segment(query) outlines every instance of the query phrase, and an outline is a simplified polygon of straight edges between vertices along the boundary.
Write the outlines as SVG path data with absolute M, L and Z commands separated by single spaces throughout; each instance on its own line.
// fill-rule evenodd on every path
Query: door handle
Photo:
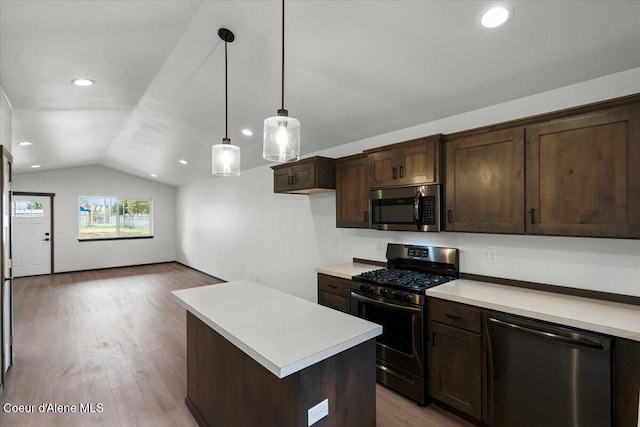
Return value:
M 48 238 L 44 238 L 46 239 L 42 239 L 42 241 L 47 241 L 51 240 Z
M 392 177 L 394 180 L 397 179 L 398 175 L 397 177 L 397 169 L 398 168 L 394 167 L 392 169 Z

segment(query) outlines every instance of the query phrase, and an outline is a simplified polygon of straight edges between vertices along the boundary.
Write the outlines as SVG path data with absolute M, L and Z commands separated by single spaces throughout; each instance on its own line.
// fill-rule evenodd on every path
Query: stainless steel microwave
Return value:
M 384 230 L 421 231 L 436 232 L 441 230 L 441 212 L 440 199 L 441 189 L 439 184 L 376 190 L 369 191 L 369 228 Z

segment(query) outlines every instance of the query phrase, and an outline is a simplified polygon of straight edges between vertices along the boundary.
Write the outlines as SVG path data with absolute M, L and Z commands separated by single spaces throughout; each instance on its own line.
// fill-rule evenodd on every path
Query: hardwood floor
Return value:
M 198 426 L 184 404 L 186 367 L 186 312 L 170 298 L 169 291 L 215 283 L 215 279 L 176 263 L 153 265 L 20 278 L 14 280 L 14 364 L 8 373 L 6 387 L 0 398 L 0 426 Z M 377 425 L 383 427 L 442 426 L 451 427 L 471 425 L 433 405 L 421 408 L 383 387 L 377 386 Z M 79 405 L 92 404 L 93 412 L 38 412 L 38 406 L 43 403 L 70 405 L 80 410 Z M 33 405 L 34 413 L 4 412 L 5 403 L 13 405 Z

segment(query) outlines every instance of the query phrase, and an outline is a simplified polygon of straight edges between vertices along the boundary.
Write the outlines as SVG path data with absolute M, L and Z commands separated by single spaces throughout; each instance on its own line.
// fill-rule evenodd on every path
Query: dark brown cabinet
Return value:
M 561 119 L 526 128 L 526 166 L 527 176 L 526 231 L 531 234 L 610 237 L 640 237 L 640 106 L 627 106 L 608 110 Z
M 368 190 L 367 157 L 363 154 L 351 156 L 336 160 L 336 227 L 353 228 L 368 228 Z
M 640 238 L 640 167 L 640 104 L 623 105 L 608 103 L 602 106 L 594 105 L 521 120 L 522 125 L 503 129 L 501 125 L 494 125 L 483 130 L 474 130 L 450 136 L 445 145 L 446 176 L 444 210 L 446 231 L 455 231 L 597 237 Z
M 615 425 L 618 427 L 637 427 L 640 423 L 638 417 L 639 413 L 640 387 L 640 342 L 616 338 L 615 343 L 615 390 L 614 394 L 615 402 Z
M 429 298 L 428 303 L 429 322 L 428 331 L 429 352 L 428 356 L 429 376 L 429 395 L 478 419 L 482 418 L 483 357 L 482 340 L 482 310 L 470 306 Z
M 445 148 L 446 170 L 445 203 L 444 215 L 446 231 L 464 231 L 498 233 L 524 233 L 524 128 L 515 128 L 447 141 Z
M 319 273 L 318 276 L 318 303 L 325 306 L 347 313 L 350 313 L 350 280 Z
M 373 189 L 407 185 L 437 183 L 441 181 L 440 171 L 441 139 L 442 135 L 437 135 L 427 137 L 366 151 L 367 156 L 369 180 L 369 188 Z
M 328 158 L 318 156 L 292 163 L 288 163 L 271 167 L 274 172 L 274 193 L 309 194 L 335 190 L 335 160 Z

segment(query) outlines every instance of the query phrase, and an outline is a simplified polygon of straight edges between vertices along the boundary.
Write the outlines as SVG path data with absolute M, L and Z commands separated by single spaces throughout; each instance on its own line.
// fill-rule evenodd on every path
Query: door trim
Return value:
M 11 196 L 28 196 L 49 197 L 50 201 L 50 212 L 51 234 L 50 256 L 51 262 L 51 269 L 49 274 L 54 274 L 55 270 L 54 257 L 55 231 L 54 233 L 54 201 L 55 193 L 31 192 L 13 191 Z

